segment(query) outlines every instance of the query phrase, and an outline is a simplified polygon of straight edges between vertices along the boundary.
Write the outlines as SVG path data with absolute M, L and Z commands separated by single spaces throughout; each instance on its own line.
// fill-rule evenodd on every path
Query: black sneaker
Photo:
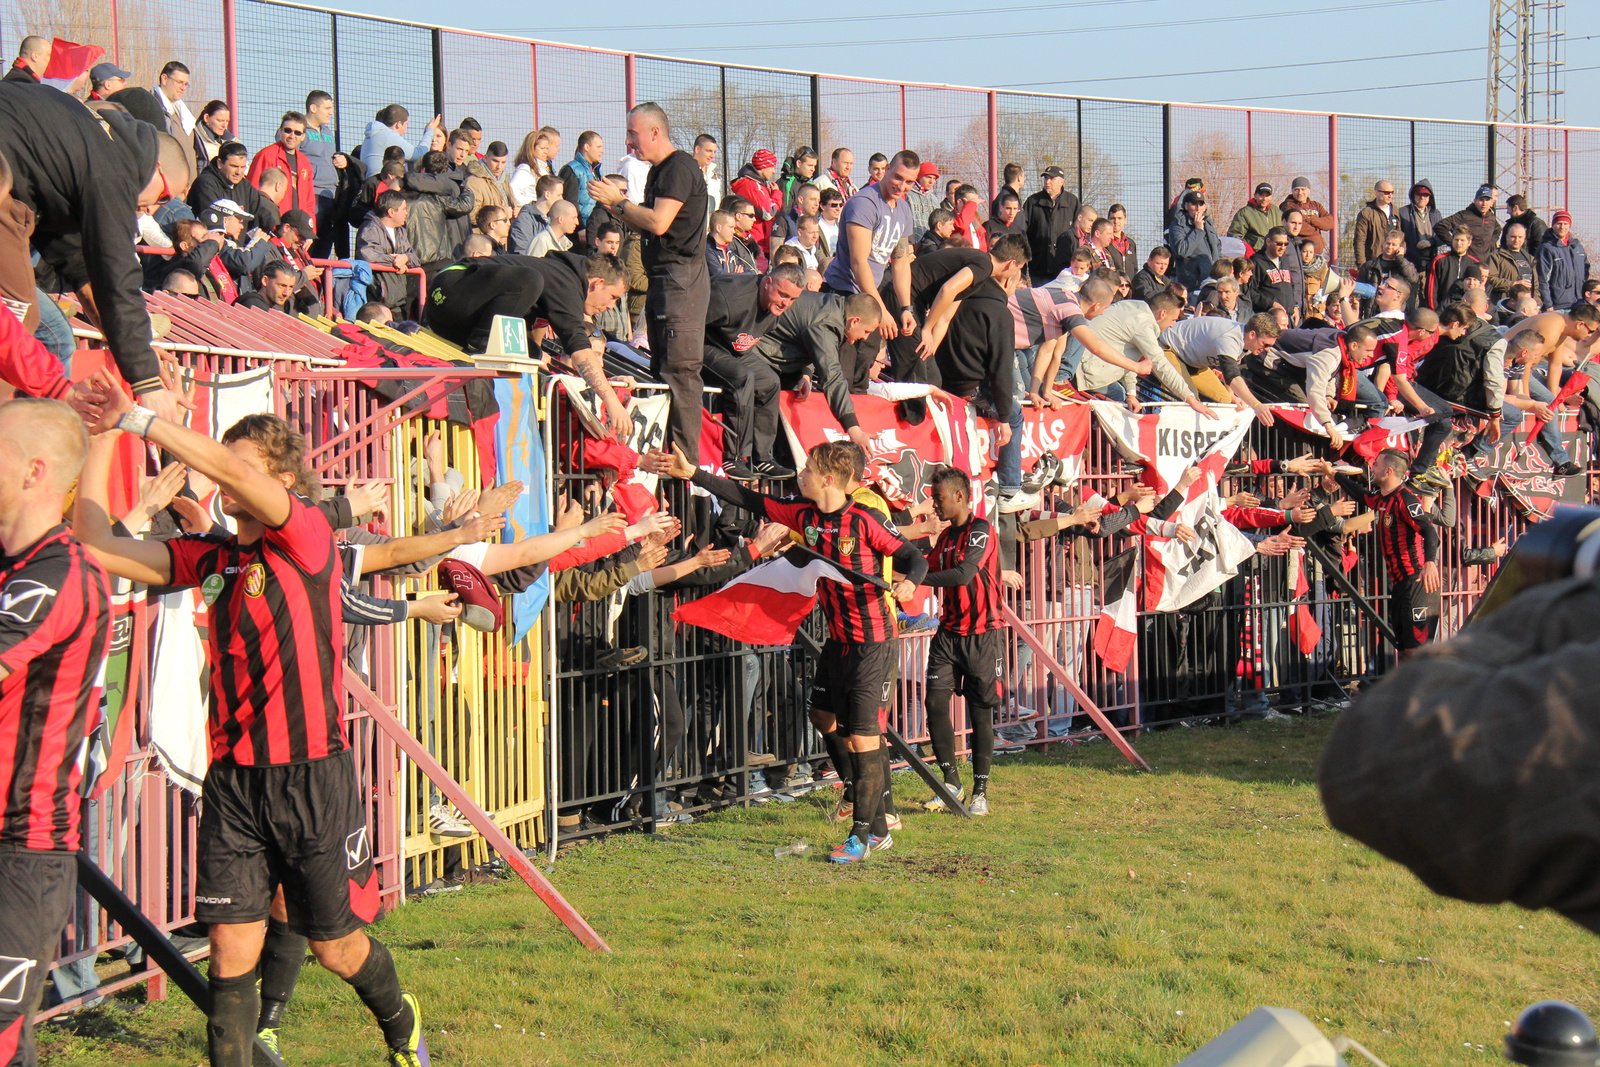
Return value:
M 759 479 L 757 473 L 748 467 L 737 462 L 728 462 L 723 464 L 723 476 L 731 480 L 744 481 L 755 481 Z
M 1552 474 L 1558 477 L 1572 477 L 1583 473 L 1583 469 L 1573 462 L 1569 461 L 1553 468 Z
M 763 479 L 769 479 L 780 480 L 794 477 L 796 473 L 793 469 L 788 468 L 771 461 L 760 461 L 752 465 L 753 472 Z
M 596 669 L 610 671 L 634 666 L 648 659 L 648 650 L 642 646 L 607 650 L 596 657 L 594 665 Z

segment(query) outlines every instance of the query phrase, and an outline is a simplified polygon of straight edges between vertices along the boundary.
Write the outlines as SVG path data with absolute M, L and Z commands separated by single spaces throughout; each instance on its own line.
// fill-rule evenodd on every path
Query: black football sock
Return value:
M 874 820 L 872 834 L 878 837 L 883 837 L 889 834 L 888 818 L 892 815 L 896 815 L 892 793 L 891 757 L 887 746 L 880 745 L 880 749 L 876 750 L 881 766 L 884 787 L 881 797 L 879 810 Z
M 959 786 L 960 779 L 956 764 L 956 738 L 950 711 L 952 693 L 949 689 L 930 690 L 925 699 L 928 729 L 936 760 L 945 782 Z
M 252 1064 L 254 1040 L 259 1009 L 259 997 L 256 985 L 257 976 L 254 970 L 241 975 L 227 978 L 210 977 L 209 984 L 212 1006 L 207 1025 L 207 1042 L 210 1067 L 248 1067 Z
M 257 972 L 260 979 L 261 1006 L 257 1030 L 281 1027 L 284 1010 L 291 998 L 306 956 L 307 939 L 290 931 L 287 924 L 270 918 Z
M 857 771 L 856 780 L 857 787 L 853 817 L 852 835 L 857 837 L 863 844 L 868 843 L 875 824 L 880 816 L 882 796 L 886 785 L 884 773 L 885 766 L 875 751 L 854 753 Z
M 971 725 L 970 739 L 972 767 L 975 780 L 980 776 L 986 781 L 990 773 L 994 748 L 994 708 L 969 704 L 969 714 Z
M 403 1048 L 409 1040 L 415 1023 L 412 1011 L 403 999 L 397 973 L 391 955 L 383 944 L 368 937 L 369 950 L 367 958 L 356 974 L 345 979 L 378 1021 L 390 1048 Z
M 972 792 L 972 797 L 986 796 L 986 790 L 989 779 L 989 775 L 975 775 Z
M 848 800 L 852 798 L 851 784 L 854 776 L 853 766 L 854 761 L 843 733 L 837 729 L 822 734 L 824 744 L 830 760 L 844 785 L 843 799 Z

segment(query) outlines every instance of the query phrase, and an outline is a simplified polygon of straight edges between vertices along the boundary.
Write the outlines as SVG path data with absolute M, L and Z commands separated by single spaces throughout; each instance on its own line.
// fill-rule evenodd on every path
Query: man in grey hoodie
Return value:
M 409 111 L 401 105 L 392 103 L 379 110 L 374 119 L 368 123 L 360 153 L 361 161 L 368 174 L 374 174 L 381 170 L 385 149 L 391 145 L 399 146 L 407 152 L 412 163 L 416 163 L 430 149 L 433 131 L 441 126 L 442 116 L 436 115 L 428 123 L 419 142 L 413 146 L 406 136 L 409 124 Z
M 333 121 L 334 103 L 331 93 L 321 90 L 314 90 L 308 94 L 305 107 L 306 135 L 299 150 L 312 162 L 314 168 L 313 183 L 316 199 L 316 222 L 318 255 L 325 255 L 333 237 L 335 195 L 338 183 L 339 164 L 335 157 L 344 158 L 337 150 Z

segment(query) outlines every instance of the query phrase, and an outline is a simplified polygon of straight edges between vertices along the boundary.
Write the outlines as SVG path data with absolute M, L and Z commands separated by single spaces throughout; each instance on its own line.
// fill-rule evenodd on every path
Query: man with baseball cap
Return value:
M 1209 204 L 1202 190 L 1189 188 L 1181 197 L 1178 213 L 1166 229 L 1166 244 L 1170 248 L 1172 265 L 1168 276 L 1183 284 L 1190 293 L 1196 293 L 1209 276 L 1214 262 L 1221 257 L 1221 240 L 1208 216 Z
M 1071 235 L 1079 206 L 1078 196 L 1065 190 L 1065 174 L 1061 167 L 1052 165 L 1042 171 L 1043 188 L 1029 197 L 1024 204 L 1023 217 L 1031 254 L 1029 272 L 1035 285 L 1042 285 L 1054 278 L 1066 264 L 1061 254 L 1062 238 Z M 1065 251 L 1068 261 L 1072 250 L 1069 246 Z
M 1253 197 L 1235 213 L 1227 230 L 1227 236 L 1241 239 L 1256 253 L 1265 247 L 1268 232 L 1274 228 L 1282 225 L 1282 211 L 1273 203 L 1273 188 L 1268 182 L 1261 182 L 1255 187 Z
M 236 297 L 249 289 L 248 279 L 255 277 L 271 257 L 272 247 L 264 231 L 249 227 L 254 217 L 236 202 L 228 199 L 218 199 L 199 213 L 199 221 L 210 231 L 220 232 L 223 236 L 216 257 L 226 269 L 236 289 Z
M 1472 236 L 1472 243 L 1468 251 L 1481 263 L 1486 261 L 1497 245 L 1502 226 L 1496 217 L 1497 190 L 1492 185 L 1484 184 L 1477 189 L 1473 201 L 1460 211 L 1441 220 L 1435 228 L 1435 234 L 1444 246 L 1449 246 L 1453 235 L 1458 228 L 1465 228 Z
M 1195 192 L 1204 197 L 1205 192 L 1204 178 L 1199 177 L 1192 177 L 1186 180 L 1184 187 L 1177 192 L 1165 212 L 1163 220 L 1163 229 L 1170 226 L 1174 220 L 1182 214 L 1182 199 L 1188 192 Z
M 1570 308 L 1583 302 L 1583 289 L 1589 275 L 1589 266 L 1586 251 L 1580 240 L 1572 232 L 1572 217 L 1566 210 L 1554 212 L 1551 223 L 1538 249 L 1538 265 L 1544 281 L 1547 306 L 1556 309 Z
M 90 73 L 91 89 L 89 100 L 106 100 L 112 95 L 126 87 L 127 80 L 132 77 L 132 72 L 121 68 L 110 62 L 102 62 L 92 67 Z
M 732 193 L 749 201 L 755 207 L 756 217 L 749 236 L 759 251 L 758 264 L 765 270 L 774 220 L 783 211 L 783 195 L 776 181 L 777 158 L 771 150 L 763 148 L 755 151 L 749 164 L 743 166 L 730 188 Z

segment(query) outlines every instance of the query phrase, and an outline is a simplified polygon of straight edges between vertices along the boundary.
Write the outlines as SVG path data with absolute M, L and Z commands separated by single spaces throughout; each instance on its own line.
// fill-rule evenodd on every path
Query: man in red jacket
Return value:
M 291 111 L 284 114 L 274 143 L 265 147 L 256 154 L 249 168 L 248 176 L 252 184 L 259 185 L 262 174 L 269 168 L 280 168 L 288 177 L 288 185 L 276 204 L 281 213 L 298 209 L 314 219 L 316 215 L 316 192 L 314 178 L 315 170 L 313 161 L 300 150 L 306 138 L 307 121 L 304 115 L 298 112 Z
M 763 148 L 754 153 L 750 163 L 743 167 L 730 188 L 731 192 L 749 201 L 755 208 L 756 218 L 749 235 L 759 251 L 759 264 L 764 271 L 770 250 L 769 243 L 774 219 L 783 211 L 783 195 L 775 180 L 777 158 L 771 150 Z

